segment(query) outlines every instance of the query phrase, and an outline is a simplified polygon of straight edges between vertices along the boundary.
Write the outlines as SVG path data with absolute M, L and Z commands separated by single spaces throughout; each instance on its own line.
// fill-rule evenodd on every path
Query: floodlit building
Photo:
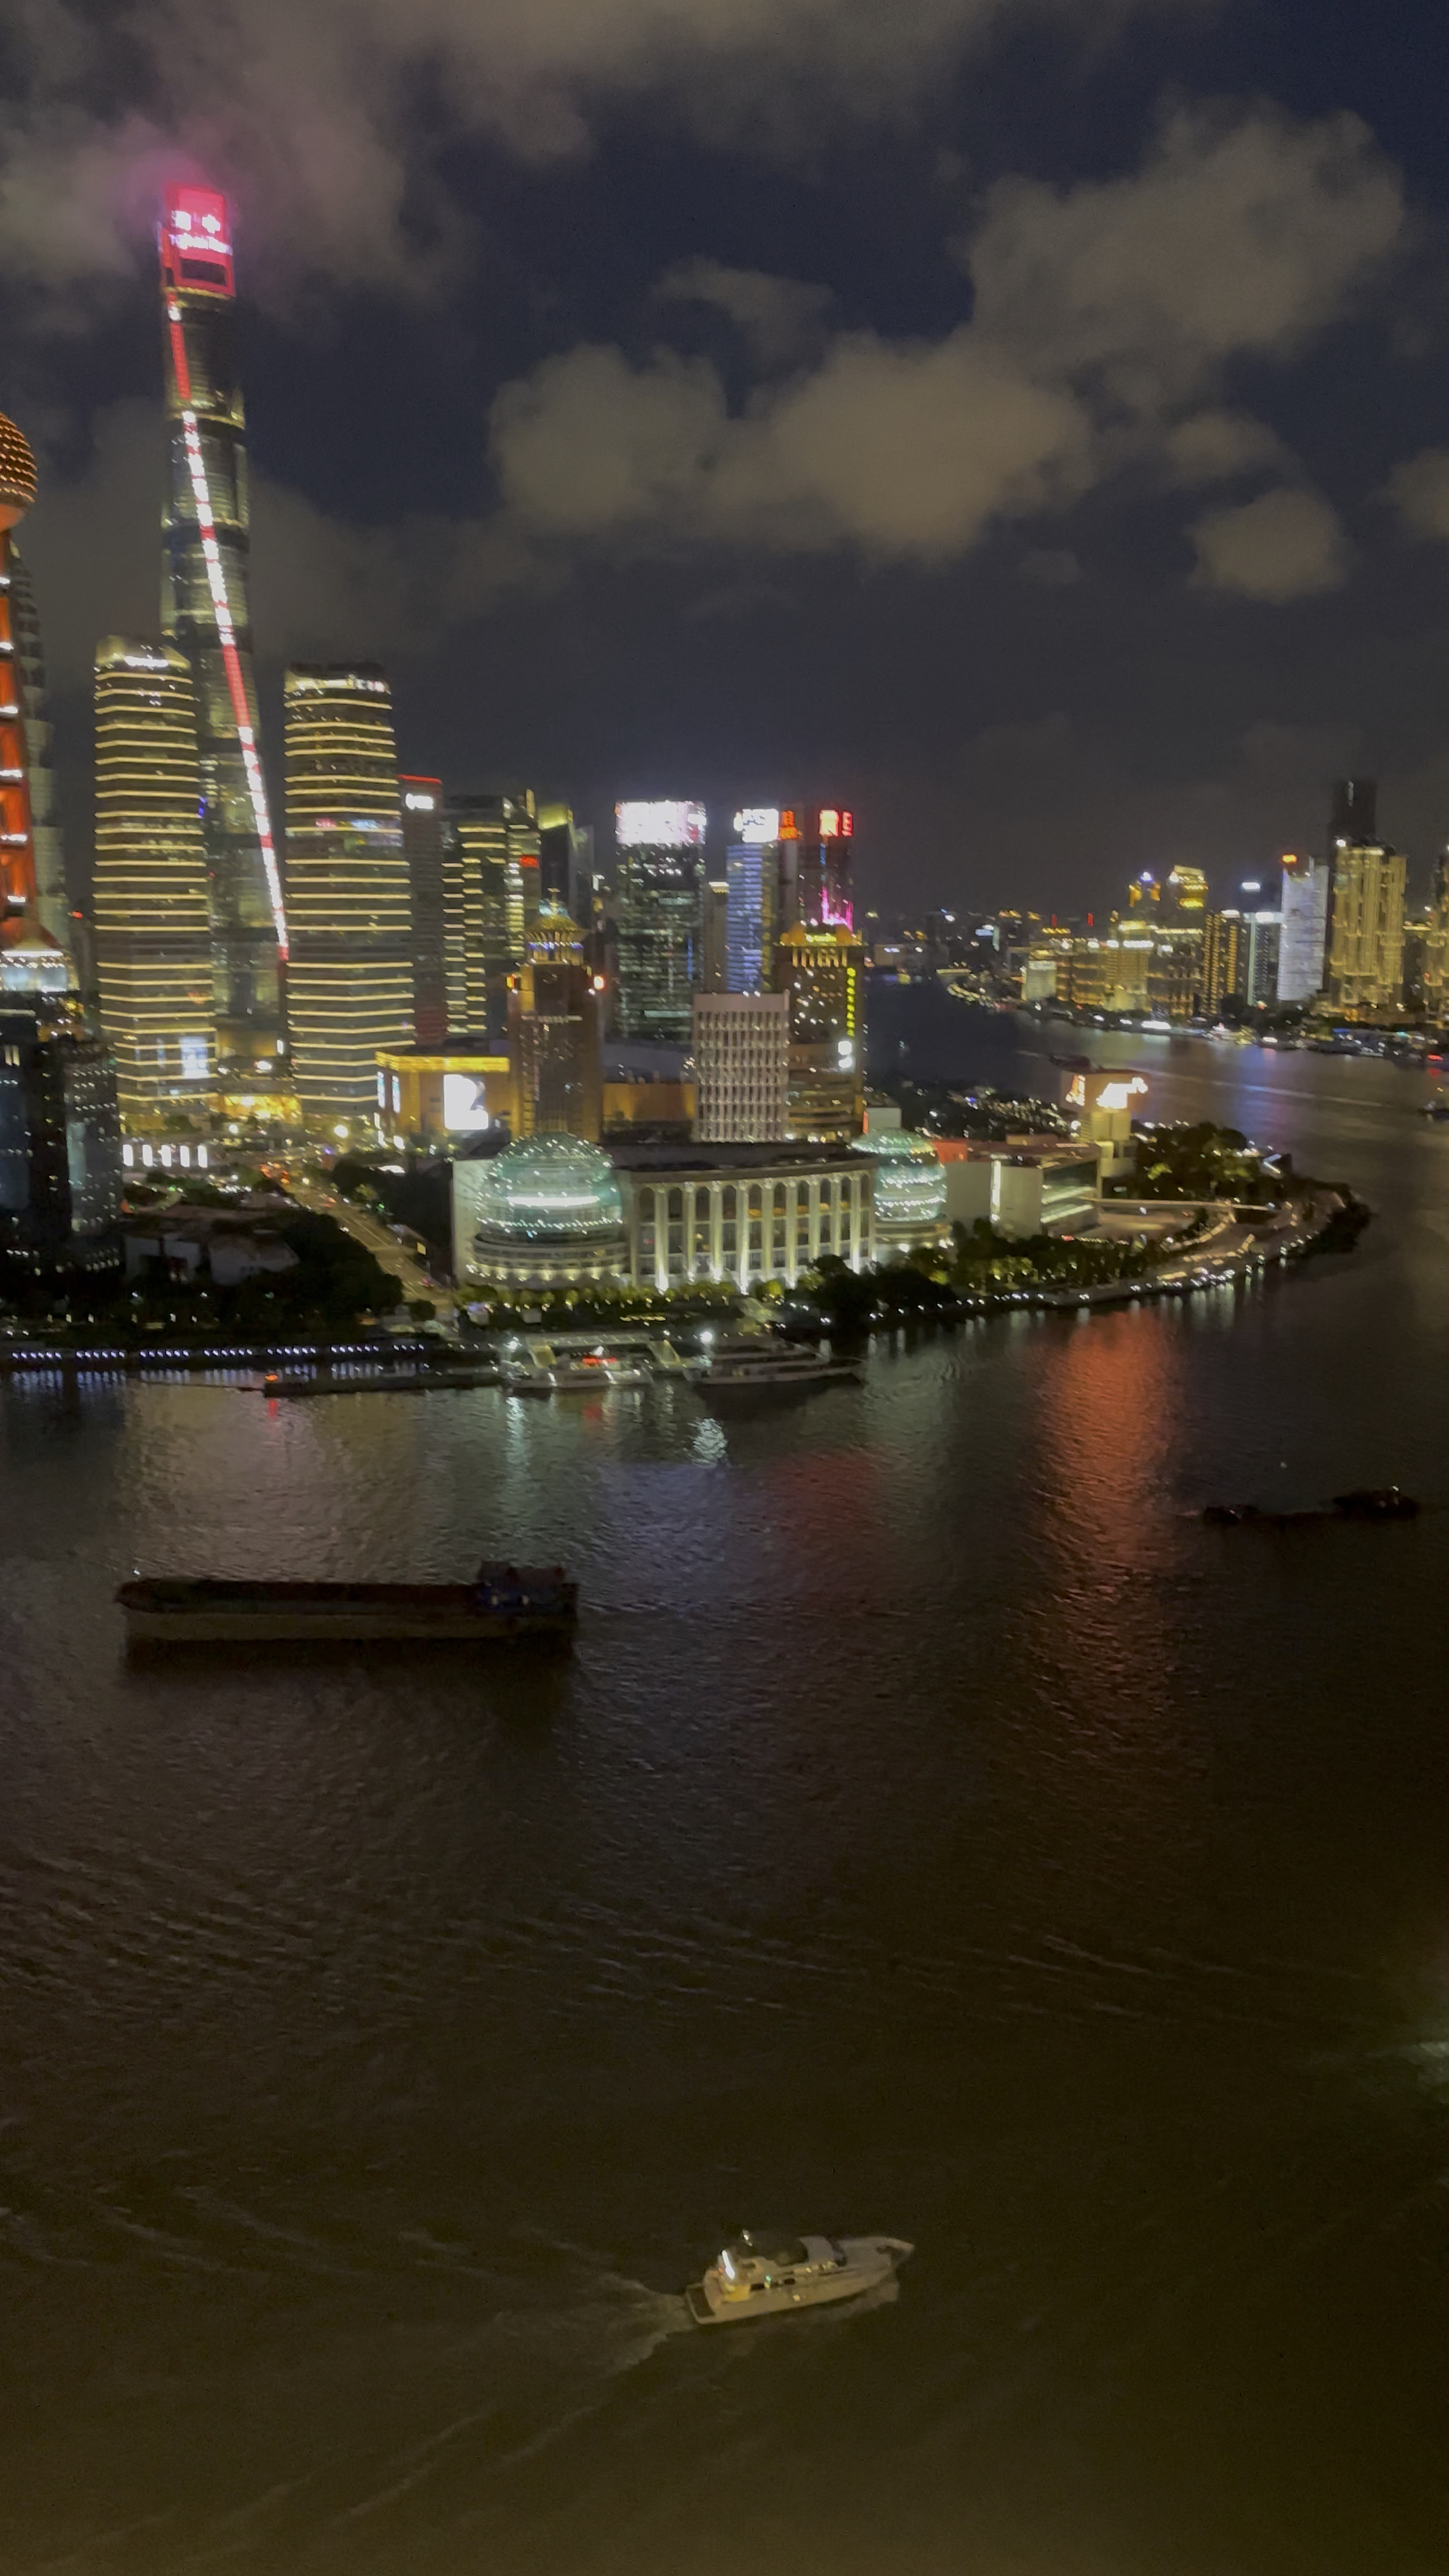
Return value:
M 1350 1016 L 1393 1013 L 1402 1007 L 1405 857 L 1382 843 L 1339 842 L 1335 849 L 1330 897 L 1327 984 L 1330 1002 L 1337 1011 Z
M 249 506 L 244 414 L 236 357 L 234 252 L 228 201 L 215 191 L 182 185 L 167 192 L 160 232 L 169 475 L 164 527 L 162 622 L 164 632 L 190 663 L 195 687 L 205 846 L 210 885 L 218 1039 L 222 1059 L 254 1071 L 259 1059 L 284 1052 L 281 974 L 289 945 L 282 882 L 259 746 L 249 602 Z
M 1071 1074 L 1064 1088 L 1064 1107 L 1078 1119 L 1078 1141 L 1098 1148 L 1104 1176 L 1132 1160 L 1132 1119 L 1143 1116 L 1150 1086 L 1143 1075 L 1109 1068 Z
M 541 1291 L 623 1280 L 628 1270 L 622 1192 L 610 1158 L 593 1142 L 557 1132 L 519 1140 L 489 1160 L 456 1159 L 452 1173 L 454 1274 L 460 1285 Z
M 449 1027 L 446 943 L 445 876 L 445 820 L 442 782 L 435 778 L 403 776 L 399 779 L 404 850 L 408 872 L 413 982 L 413 1036 L 417 1046 L 434 1050 L 445 1043 Z
M 788 995 L 790 1007 L 790 1054 L 788 1131 L 793 1137 L 845 1142 L 862 1131 L 864 1123 L 864 949 L 845 926 L 812 926 L 801 923 L 781 934 L 776 944 L 774 967 L 776 989 Z
M 613 904 L 617 946 L 618 1030 L 620 1037 L 687 1045 L 692 1032 L 692 996 L 704 979 L 702 957 L 705 811 L 698 803 L 667 801 L 621 803 L 616 810 L 616 867 Z
M 1281 927 L 1276 997 L 1281 1004 L 1310 1002 L 1324 987 L 1330 877 L 1329 863 L 1290 852 L 1283 857 L 1280 907 Z
M 853 1140 L 851 1150 L 874 1161 L 874 1239 L 878 1257 L 920 1246 L 934 1246 L 950 1241 L 947 1220 L 947 1173 L 931 1141 L 896 1128 L 865 1133 Z
M 437 1050 L 414 1046 L 378 1052 L 378 1117 L 384 1132 L 400 1144 L 419 1139 L 435 1144 L 478 1136 L 507 1122 L 511 1110 L 512 1076 L 508 1054 L 458 1032 Z
M 512 1074 L 510 1124 L 513 1140 L 560 1131 L 597 1143 L 603 1127 L 599 997 L 585 962 L 581 931 L 563 910 L 549 903 L 542 911 L 508 995 L 508 1050 Z
M 74 1268 L 119 1267 L 120 1253 L 115 1231 L 121 1209 L 122 1155 L 119 1114 L 112 1061 L 104 1045 L 86 1033 L 74 1001 L 36 996 L 23 1009 L 0 1001 L 0 1251 L 38 1276 Z
M 408 877 L 389 689 L 381 670 L 374 664 L 292 665 L 284 681 L 287 818 L 287 892 L 291 939 L 288 1008 L 294 1077 L 304 1125 L 329 1133 L 373 1132 L 380 1106 L 377 1059 L 381 1050 L 406 1047 L 412 1035 L 413 983 Z
M 747 1291 L 775 1279 L 790 1287 L 825 1254 L 860 1269 L 874 1257 L 874 1165 L 844 1146 L 787 1144 L 619 1145 L 613 1149 L 623 1200 L 628 1240 L 628 1277 L 635 1286 L 660 1290 L 706 1281 L 727 1281 Z
M 783 1139 L 789 1126 L 790 1002 L 787 993 L 730 992 L 697 995 L 694 1004 L 694 1050 L 698 1096 L 697 1134 L 701 1142 L 757 1142 Z
M 178 1116 L 204 1122 L 216 1068 L 213 956 L 192 666 L 176 646 L 114 636 L 99 646 L 95 675 L 95 866 L 93 904 L 101 1028 L 114 1057 L 122 1123 L 129 1134 L 171 1124 Z
M 1280 967 L 1282 915 L 1268 908 L 1228 907 L 1205 916 L 1201 1006 L 1208 1013 L 1220 1012 L 1226 1002 L 1235 1001 L 1253 1007 L 1270 1005 L 1277 999 Z
M 526 942 L 536 926 L 541 902 L 541 838 L 531 791 L 518 794 L 465 794 L 449 799 L 444 860 L 445 932 L 449 1026 L 501 1039 L 506 1019 L 509 977 L 522 961 Z
M 943 1160 L 947 1215 L 952 1224 L 967 1226 L 983 1220 L 1000 1233 L 1020 1240 L 1040 1234 L 1074 1234 L 1092 1229 L 1098 1215 L 1103 1151 L 1095 1145 L 1015 1142 L 1000 1144 L 950 1142 L 937 1146 Z

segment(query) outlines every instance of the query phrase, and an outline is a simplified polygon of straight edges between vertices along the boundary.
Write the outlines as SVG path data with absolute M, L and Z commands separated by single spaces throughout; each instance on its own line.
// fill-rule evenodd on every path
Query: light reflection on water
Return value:
M 0 2226 L 7 2318 L 0 2561 L 88 2576 L 503 2569 L 515 2576 L 972 2568 L 1069 2576 L 1284 2576 L 1443 2566 L 1443 2092 L 1449 1771 L 1441 1685 L 1446 1519 L 1289 1542 L 1201 1528 L 1209 1495 L 1303 1498 L 1393 1476 L 1446 1503 L 1448 1140 L 1414 1117 L 1415 1079 L 1387 1066 L 1254 1058 L 1114 1040 L 1185 1115 L 1215 1104 L 1383 1208 L 1355 1258 L 1191 1305 L 994 1322 L 874 1354 L 865 1379 L 774 1415 L 716 1424 L 689 1393 L 525 1407 L 492 1390 L 272 1407 L 225 1384 L 17 1386 L 0 1398 L 0 1467 L 12 1544 L 0 1578 L 0 1999 L 6 2035 Z M 483 1551 L 564 1556 L 582 1574 L 586 1619 L 571 1662 L 265 1664 L 135 1675 L 120 1667 L 109 1588 L 134 1566 L 453 1575 Z M 740 2223 L 899 2231 L 920 2249 L 882 2310 L 713 2337 L 682 2331 L 679 2288 Z

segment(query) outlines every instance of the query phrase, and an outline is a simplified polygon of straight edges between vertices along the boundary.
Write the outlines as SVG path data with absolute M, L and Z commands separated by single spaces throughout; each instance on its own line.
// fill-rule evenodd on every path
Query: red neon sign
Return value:
M 853 837 L 853 814 L 848 810 L 825 808 L 819 809 L 817 836 L 821 841 Z
M 220 192 L 194 187 L 178 187 L 167 191 L 163 217 L 163 251 L 167 284 L 174 290 L 234 295 L 235 289 L 233 245 L 228 201 Z

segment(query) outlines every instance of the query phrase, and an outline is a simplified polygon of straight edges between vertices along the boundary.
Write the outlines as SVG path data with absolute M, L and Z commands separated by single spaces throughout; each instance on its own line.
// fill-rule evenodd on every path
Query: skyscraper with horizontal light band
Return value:
M 96 756 L 94 918 L 102 1032 L 114 1056 L 122 1124 L 132 1133 L 169 1124 L 178 1114 L 203 1119 L 215 1066 L 216 1042 L 208 876 L 200 804 L 195 693 L 191 665 L 175 645 L 112 636 L 98 647 L 95 675 Z
M 228 200 L 214 191 L 178 186 L 166 193 L 161 230 L 161 272 L 165 331 L 169 480 L 164 526 L 162 629 L 189 661 L 195 682 L 204 830 L 209 871 L 219 1046 L 225 1062 L 250 1071 L 273 1059 L 284 1045 L 284 972 L 288 943 L 281 875 L 258 739 L 248 588 L 249 518 L 244 412 L 237 371 L 234 258 Z
M 40 919 L 22 663 L 13 610 L 14 552 L 11 532 L 33 503 L 37 489 L 35 461 L 27 439 L 14 422 L 0 413 L 0 994 L 66 993 L 74 981 L 68 952 Z
M 379 1098 L 378 1054 L 408 1046 L 413 1034 L 413 969 L 409 880 L 389 687 L 377 665 L 292 665 L 284 683 L 287 853 L 286 891 L 291 937 L 288 995 L 291 1058 L 295 1087 L 307 1126 L 343 1140 L 374 1132 Z

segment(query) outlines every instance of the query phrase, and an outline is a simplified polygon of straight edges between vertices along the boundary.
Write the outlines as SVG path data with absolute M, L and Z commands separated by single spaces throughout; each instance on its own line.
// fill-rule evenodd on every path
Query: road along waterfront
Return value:
M 0 2141 L 0 2535 L 8 2566 L 81 2575 L 394 2576 L 621 2576 L 642 2566 L 726 2576 L 1018 2568 L 1061 2576 L 1353 2576 L 1449 2564 L 1443 2322 L 1449 2262 L 1449 1759 L 1441 1670 L 1449 1521 L 1243 1538 L 1194 1517 L 1217 1494 L 1296 1504 L 1390 1480 L 1449 1502 L 1449 1135 L 1416 1115 L 1416 1078 L 1387 1067 L 1135 1041 L 1111 1049 L 1150 1073 L 1155 1114 L 1222 1118 L 1376 1207 L 1358 1250 L 1203 1295 L 1089 1315 L 1013 1312 L 874 1348 L 860 1383 L 725 1425 L 677 1386 L 531 1409 L 478 1392 L 274 1407 L 203 1382 L 13 1378 L 0 1389 L 0 1476 L 11 1546 L 0 1571 L 4 2112 Z M 369 1664 L 128 1674 L 110 1592 L 132 1569 L 446 1579 L 488 1554 L 567 1564 L 583 1587 L 577 1654 L 546 1673 Z M 917 2247 L 890 2303 L 718 2337 L 687 2332 L 679 2288 L 748 2223 L 901 2235 Z M 993 1022 L 979 1077 L 1045 1087 L 1034 1039 Z

